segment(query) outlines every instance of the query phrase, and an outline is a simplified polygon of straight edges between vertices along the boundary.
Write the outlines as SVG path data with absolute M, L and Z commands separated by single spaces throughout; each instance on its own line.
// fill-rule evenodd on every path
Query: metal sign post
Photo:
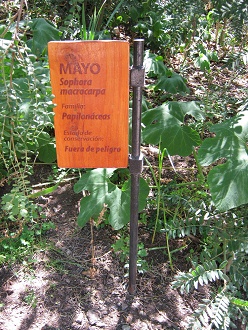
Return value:
M 134 46 L 133 65 L 130 72 L 130 84 L 133 90 L 132 120 L 132 152 L 129 158 L 129 166 L 131 177 L 131 191 L 130 214 L 130 242 L 129 265 L 129 293 L 133 295 L 136 291 L 137 264 L 138 234 L 138 213 L 139 191 L 139 180 L 143 165 L 143 157 L 140 152 L 141 136 L 141 118 L 142 96 L 142 88 L 144 85 L 144 75 L 145 71 L 143 65 L 144 41 L 143 39 L 136 39 L 134 42 Z

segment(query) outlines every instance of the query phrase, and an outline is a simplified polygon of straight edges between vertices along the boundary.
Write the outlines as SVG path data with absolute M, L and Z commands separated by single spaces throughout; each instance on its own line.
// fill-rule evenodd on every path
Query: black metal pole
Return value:
M 141 137 L 141 118 L 142 96 L 142 88 L 144 85 L 144 72 L 143 63 L 144 41 L 143 39 L 136 39 L 134 42 L 134 46 L 133 65 L 130 74 L 130 82 L 133 89 L 132 121 L 132 152 L 129 158 L 129 167 L 131 175 L 131 191 L 130 214 L 130 242 L 129 265 L 129 293 L 133 295 L 136 291 L 137 265 L 138 235 L 138 213 L 139 191 L 139 183 L 140 175 L 142 171 L 143 161 L 140 151 Z

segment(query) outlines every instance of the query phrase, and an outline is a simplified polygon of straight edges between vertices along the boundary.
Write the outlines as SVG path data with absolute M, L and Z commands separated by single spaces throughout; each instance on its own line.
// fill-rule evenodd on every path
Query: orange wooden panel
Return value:
M 48 50 L 52 91 L 55 96 L 54 101 L 55 105 L 55 131 L 58 166 L 70 168 L 94 168 L 99 167 L 113 168 L 128 167 L 128 119 L 129 97 L 129 42 L 121 41 L 55 41 L 48 43 Z

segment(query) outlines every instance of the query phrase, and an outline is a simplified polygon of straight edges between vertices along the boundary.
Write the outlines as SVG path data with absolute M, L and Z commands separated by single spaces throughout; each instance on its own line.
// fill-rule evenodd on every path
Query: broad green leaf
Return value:
M 141 178 L 139 184 L 140 184 L 139 189 L 139 212 L 140 212 L 145 208 L 146 204 L 146 199 L 148 195 L 149 191 L 149 187 L 147 183 L 144 179 Z M 122 191 L 126 191 L 130 197 L 131 189 L 131 181 L 129 178 L 124 184 L 122 188 Z
M 56 159 L 56 151 L 54 143 L 48 143 L 48 144 L 41 146 L 38 150 L 38 157 L 40 161 L 47 163 L 51 163 L 55 161 Z
M 149 50 L 148 50 L 145 52 L 144 61 L 145 72 L 146 72 L 148 76 L 157 76 L 166 75 L 167 70 L 168 70 L 166 66 L 164 64 L 163 59 L 162 57 L 152 53 L 151 54 Z
M 195 61 L 195 66 L 200 68 L 200 70 L 205 71 L 205 70 L 209 71 L 210 69 L 210 63 L 209 59 L 205 54 L 201 53 L 200 53 L 198 58 Z
M 80 207 L 80 212 L 78 216 L 78 223 L 81 228 L 92 218 L 97 218 L 104 207 L 106 200 L 106 196 L 114 189 L 114 185 L 110 183 L 108 179 L 114 171 L 114 169 L 97 169 L 86 172 L 88 173 L 83 174 L 79 181 L 74 185 L 74 192 L 78 193 L 84 190 L 90 191 L 90 195 L 85 197 L 81 200 Z
M 100 213 L 106 205 L 109 206 L 107 203 L 107 196 L 115 189 L 114 185 L 106 181 L 101 183 L 96 183 L 97 188 L 94 188 L 93 192 L 90 195 L 83 198 L 82 199 L 80 203 L 80 211 L 77 219 L 79 227 L 83 227 L 90 219 L 90 218 L 97 219 Z
M 215 137 L 204 140 L 198 152 L 198 157 L 201 165 L 207 166 L 219 159 L 224 158 L 232 160 L 234 159 L 238 159 L 242 160 L 247 154 L 248 127 L 248 111 L 243 111 L 236 116 L 219 124 L 213 125 L 210 129 L 211 132 L 215 133 Z
M 161 142 L 162 149 L 167 148 L 170 155 L 175 155 L 186 156 L 192 153 L 193 147 L 201 144 L 201 140 L 199 135 L 195 130 L 184 124 L 185 115 L 187 114 L 193 116 L 197 120 L 203 120 L 204 118 L 202 111 L 196 102 L 170 102 L 154 109 L 149 110 L 145 112 L 142 118 L 142 123 L 146 126 L 143 130 L 142 135 L 144 142 L 157 145 Z
M 227 160 L 224 164 L 217 165 L 208 173 L 208 182 L 213 201 L 218 209 L 221 211 L 225 211 L 243 204 L 248 203 L 248 194 L 247 190 L 248 180 L 248 156 L 247 152 L 248 130 L 248 111 L 243 111 L 234 117 L 224 122 L 211 127 L 211 131 L 215 133 L 216 137 L 206 139 L 200 148 L 198 154 L 200 164 L 206 166 L 220 159 Z
M 247 191 L 248 183 L 248 155 L 244 160 L 240 160 L 228 161 L 224 164 L 216 166 L 209 172 L 208 177 L 208 181 L 212 198 L 214 202 L 216 207 L 221 211 L 225 211 L 231 209 L 240 205 L 248 203 L 248 195 Z
M 82 192 L 80 191 L 87 190 L 91 192 L 91 193 L 99 190 L 99 187 L 106 190 L 107 188 L 108 180 L 112 175 L 115 169 L 93 169 L 95 170 L 90 170 L 84 174 L 82 176 L 78 182 L 74 185 L 74 192 L 77 193 Z
M 159 77 L 159 79 L 155 86 L 155 90 L 164 90 L 169 93 L 174 94 L 179 93 L 183 94 L 185 93 L 189 93 L 189 89 L 186 85 L 186 80 L 180 75 L 172 71 L 165 66 L 163 59 L 163 57 L 153 54 L 146 50 L 144 58 L 144 65 L 146 73 L 149 77 Z M 158 29 L 160 26 L 160 22 L 158 22 Z
M 41 147 L 47 144 L 51 141 L 51 137 L 50 136 L 47 132 L 43 131 L 41 132 L 40 132 L 36 138 L 38 143 L 39 147 Z
M 192 150 L 194 146 L 196 146 L 200 145 L 201 141 L 199 135 L 196 131 L 191 128 L 187 126 L 176 126 L 174 127 L 169 127 L 167 130 L 167 140 L 165 143 L 166 147 L 171 155 L 175 155 L 176 154 L 182 156 L 187 156 L 192 153 Z
M 110 182 L 109 178 L 110 178 L 114 171 L 114 169 L 95 169 L 83 174 L 79 181 L 74 186 L 74 191 L 78 193 L 83 190 L 89 191 L 90 195 L 83 198 L 80 204 L 80 212 L 78 216 L 78 224 L 82 227 L 92 218 L 97 219 L 104 206 L 110 210 L 109 218 L 109 222 L 116 231 L 129 222 L 130 216 L 130 185 L 129 181 L 124 184 L 122 189 Z M 145 206 L 146 202 L 146 198 L 149 192 L 149 187 L 145 181 L 141 178 L 140 183 L 139 208 L 140 212 Z
M 140 15 L 140 14 L 138 10 L 135 6 L 132 6 L 129 11 L 129 14 L 132 20 L 134 21 L 138 21 L 138 19 Z
M 24 218 L 26 218 L 28 215 L 28 211 L 25 209 L 20 209 L 20 215 Z
M 129 222 L 130 216 L 130 195 L 128 191 L 123 191 L 116 186 L 112 193 L 109 194 L 106 199 L 108 207 L 110 208 L 109 222 L 114 229 L 117 230 L 121 228 L 126 224 Z
M 168 72 L 167 75 L 162 75 L 155 86 L 155 90 L 164 90 L 169 93 L 174 94 L 178 94 L 176 93 L 182 94 L 189 93 L 190 90 L 189 89 L 186 85 L 186 80 L 180 75 L 174 72 L 171 72 L 168 76 Z
M 50 23 L 43 18 L 36 18 L 38 19 L 33 19 L 30 24 L 29 23 L 31 29 L 33 32 L 33 38 L 28 41 L 27 44 L 31 49 L 34 54 L 38 55 L 38 56 L 42 54 L 45 49 L 47 48 L 47 44 L 49 41 L 58 40 L 60 39 L 59 34 L 59 30 L 58 30 Z

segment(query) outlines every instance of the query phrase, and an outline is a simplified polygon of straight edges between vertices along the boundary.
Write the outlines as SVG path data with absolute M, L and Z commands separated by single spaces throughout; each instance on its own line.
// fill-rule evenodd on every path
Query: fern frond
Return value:
M 228 315 L 228 307 L 230 302 L 228 298 L 222 293 L 217 295 L 213 304 L 214 311 L 214 315 L 211 321 L 212 325 L 213 323 L 217 329 L 229 329 L 224 327 L 224 326 L 229 319 L 229 321 L 228 325 L 230 323 L 230 319 Z
M 201 285 L 207 284 L 214 281 L 219 279 L 229 281 L 229 278 L 222 272 L 221 267 L 224 268 L 225 264 L 219 265 L 222 266 L 218 268 L 216 262 L 214 261 L 208 261 L 210 262 L 205 262 L 204 265 L 198 265 L 195 269 L 191 269 L 188 273 L 179 273 L 179 274 L 175 276 L 175 281 L 172 282 L 172 289 L 176 289 L 180 288 L 181 293 L 185 292 L 188 293 L 192 288 L 198 289 L 198 286 Z
M 231 296 L 230 301 L 230 314 L 233 321 L 239 321 L 242 325 L 246 325 L 246 328 L 244 329 L 248 330 L 248 308 L 245 306 L 243 306 L 245 301 L 246 304 L 248 302 L 241 299 L 233 298 Z M 234 302 L 235 301 L 237 302 Z
M 203 304 L 199 304 L 198 308 L 193 314 L 189 324 L 189 329 L 194 330 L 203 328 L 208 330 L 213 329 L 225 330 L 229 329 L 231 321 L 229 314 L 229 306 L 230 302 L 227 296 L 225 291 L 220 292 L 222 293 L 218 293 L 212 301 L 205 299 Z
M 241 290 L 241 289 L 248 293 L 248 280 L 247 282 L 248 274 L 248 256 L 246 252 L 240 252 L 235 255 L 235 260 L 234 260 L 231 268 L 230 269 L 230 278 L 237 288 L 237 289 Z

